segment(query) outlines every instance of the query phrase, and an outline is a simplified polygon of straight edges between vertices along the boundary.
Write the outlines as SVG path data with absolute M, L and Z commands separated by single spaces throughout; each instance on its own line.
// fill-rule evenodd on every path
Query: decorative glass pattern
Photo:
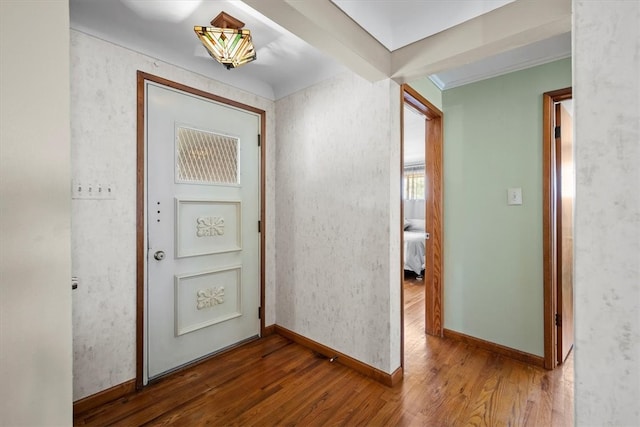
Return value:
M 256 59 L 256 53 L 253 46 L 250 31 L 237 29 L 194 26 L 194 30 L 212 58 L 224 65 L 227 69 L 239 67 Z
M 176 181 L 186 183 L 213 184 L 239 184 L 239 139 L 232 137 L 185 127 L 177 127 L 176 162 Z

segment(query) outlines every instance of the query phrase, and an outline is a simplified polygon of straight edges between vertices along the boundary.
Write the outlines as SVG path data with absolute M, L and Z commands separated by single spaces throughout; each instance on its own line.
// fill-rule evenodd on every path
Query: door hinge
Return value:
M 555 137 L 556 139 L 561 137 L 561 128 L 560 126 L 556 126 L 555 129 Z
M 261 222 L 259 219 L 258 224 L 258 232 L 261 233 Z
M 258 319 L 261 319 L 261 307 L 258 307 Z
M 560 314 L 558 313 L 556 313 L 555 318 L 555 322 L 556 326 L 562 327 L 562 319 Z
M 258 134 L 258 145 L 260 148 L 261 144 L 261 136 L 262 135 Z

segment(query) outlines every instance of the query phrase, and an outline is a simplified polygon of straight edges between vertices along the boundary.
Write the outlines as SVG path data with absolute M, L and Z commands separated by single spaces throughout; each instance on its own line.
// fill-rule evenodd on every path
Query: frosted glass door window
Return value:
M 181 183 L 224 184 L 230 184 L 235 185 L 239 184 L 239 142 L 238 138 L 190 128 L 178 126 L 176 130 L 176 182 Z

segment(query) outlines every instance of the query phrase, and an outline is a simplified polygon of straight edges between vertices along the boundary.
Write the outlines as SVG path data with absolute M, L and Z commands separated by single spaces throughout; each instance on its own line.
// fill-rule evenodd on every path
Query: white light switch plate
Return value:
M 508 205 L 522 205 L 522 189 L 520 188 L 508 188 L 507 192 L 508 200 Z
M 99 183 L 88 181 L 72 180 L 72 199 L 81 199 L 108 200 L 115 199 L 115 190 L 113 185 L 109 183 Z

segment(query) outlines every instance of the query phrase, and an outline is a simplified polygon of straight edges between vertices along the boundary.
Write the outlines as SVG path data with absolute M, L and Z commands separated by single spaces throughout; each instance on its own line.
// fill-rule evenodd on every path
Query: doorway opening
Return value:
M 409 298 L 424 299 L 424 324 L 420 329 L 429 335 L 442 336 L 443 325 L 442 306 L 442 242 L 443 238 L 442 217 L 442 112 L 408 85 L 404 84 L 402 88 L 401 131 L 401 157 L 402 185 L 401 218 L 402 216 L 401 250 L 402 276 L 400 281 L 401 289 L 401 359 L 404 367 L 405 311 L 405 303 L 410 303 Z M 405 284 L 414 288 L 410 295 L 405 296 L 404 288 Z
M 565 361 L 573 347 L 574 320 L 573 307 L 573 270 L 574 224 L 573 220 L 575 189 L 573 154 L 574 149 L 572 117 L 573 113 L 572 88 L 565 88 L 543 94 L 543 224 L 544 294 L 544 367 L 551 370 Z

